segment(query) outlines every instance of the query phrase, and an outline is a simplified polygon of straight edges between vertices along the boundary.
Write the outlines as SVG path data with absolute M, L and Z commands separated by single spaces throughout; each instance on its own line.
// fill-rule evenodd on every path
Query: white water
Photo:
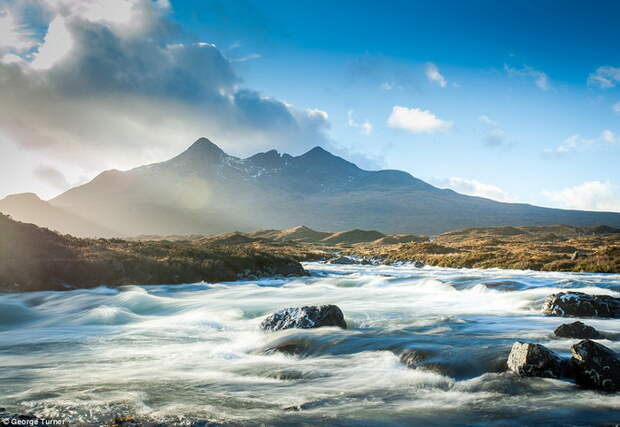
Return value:
M 567 356 L 574 340 L 553 338 L 553 328 L 572 319 L 541 316 L 540 308 L 546 295 L 568 289 L 590 293 L 620 296 L 620 275 L 554 273 L 496 270 L 478 270 L 374 266 L 341 266 L 307 263 L 314 277 L 234 283 L 131 287 L 0 295 L 0 408 L 78 423 L 101 423 L 123 413 L 165 423 L 206 420 L 228 423 L 375 425 L 427 424 L 510 425 L 587 425 L 620 422 L 620 396 L 580 390 L 570 382 L 536 378 L 520 379 L 500 370 L 514 340 L 537 341 Z M 257 328 L 266 315 L 281 308 L 316 304 L 336 304 L 343 310 L 350 329 L 325 328 L 264 333 Z M 444 374 L 408 368 L 399 363 L 398 354 L 407 347 L 437 352 L 433 361 L 442 364 Z M 300 357 L 278 353 L 265 354 L 264 350 L 289 339 L 303 340 L 307 348 Z M 586 319 L 587 324 L 620 337 L 620 320 Z M 619 339 L 599 341 L 620 352 Z M 283 410 L 301 404 L 302 411 Z

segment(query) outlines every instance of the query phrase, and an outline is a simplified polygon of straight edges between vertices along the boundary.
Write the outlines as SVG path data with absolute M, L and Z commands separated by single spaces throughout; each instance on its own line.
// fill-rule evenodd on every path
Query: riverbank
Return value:
M 278 276 L 302 276 L 307 274 L 297 259 L 304 257 L 305 251 L 257 245 L 220 245 L 201 240 L 159 241 L 130 241 L 119 239 L 86 239 L 63 235 L 34 225 L 15 221 L 4 215 L 0 216 L 0 292 L 15 292 L 90 288 L 102 285 L 117 286 L 140 284 L 168 284 L 229 281 Z

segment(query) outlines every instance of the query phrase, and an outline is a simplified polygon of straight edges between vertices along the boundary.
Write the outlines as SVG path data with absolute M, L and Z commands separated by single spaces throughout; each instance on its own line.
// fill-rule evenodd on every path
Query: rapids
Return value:
M 75 423 L 103 423 L 120 414 L 165 423 L 179 423 L 204 420 L 235 424 L 426 425 L 598 425 L 620 423 L 620 395 L 580 390 L 572 382 L 537 378 L 520 379 L 504 371 L 504 363 L 514 340 L 536 341 L 566 356 L 575 340 L 553 338 L 554 327 L 575 319 L 542 316 L 539 310 L 546 295 L 568 289 L 589 293 L 620 296 L 620 275 L 536 272 L 511 270 L 478 270 L 401 266 L 328 265 L 320 263 L 305 263 L 312 277 L 248 281 L 229 283 L 146 286 L 0 295 L 0 408 Z M 326 328 L 265 333 L 257 328 L 265 316 L 283 307 L 336 303 L 343 311 L 350 329 Z M 439 370 L 409 369 L 399 362 L 398 354 L 408 347 L 428 351 Z M 620 337 L 620 319 L 583 319 L 598 330 Z M 292 355 L 264 351 L 290 339 L 304 344 L 304 354 Z M 606 346 L 620 352 L 620 338 L 600 340 Z

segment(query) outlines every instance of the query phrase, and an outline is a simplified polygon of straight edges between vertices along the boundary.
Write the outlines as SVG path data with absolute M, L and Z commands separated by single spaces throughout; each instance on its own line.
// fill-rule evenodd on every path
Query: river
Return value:
M 569 381 L 518 377 L 502 371 L 511 346 L 515 340 L 538 342 L 567 357 L 575 340 L 554 338 L 553 329 L 569 319 L 541 316 L 540 309 L 546 295 L 568 289 L 589 293 L 620 296 L 620 275 L 535 272 L 530 271 L 453 269 L 429 267 L 304 264 L 312 277 L 206 284 L 144 286 L 0 295 L 0 408 L 75 423 L 103 423 L 120 414 L 167 424 L 208 420 L 227 424 L 306 425 L 328 424 L 333 425 L 601 425 L 620 422 L 620 395 L 581 390 Z M 343 310 L 349 329 L 325 328 L 264 333 L 257 328 L 265 316 L 283 307 L 334 303 Z M 431 355 L 427 368 L 409 369 L 397 357 L 405 349 L 419 349 Z M 611 334 L 620 334 L 620 320 L 586 319 L 587 324 Z M 303 353 L 295 356 L 267 350 L 288 340 L 303 344 Z M 600 343 L 620 352 L 620 340 L 601 339 Z

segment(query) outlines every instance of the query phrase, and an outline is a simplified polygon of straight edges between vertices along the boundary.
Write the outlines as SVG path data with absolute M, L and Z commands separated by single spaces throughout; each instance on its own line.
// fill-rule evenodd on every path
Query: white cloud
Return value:
M 330 118 L 327 112 L 317 109 L 306 109 L 306 113 L 309 115 L 307 116 L 319 118 L 326 121 Z
M 604 211 L 609 211 L 620 212 L 620 194 L 617 189 L 609 182 L 593 181 L 587 181 L 580 185 L 570 187 L 555 191 L 543 191 L 544 195 L 554 202 L 558 203 L 561 207 L 574 209 Z
M 367 136 L 371 134 L 373 130 L 373 126 L 371 122 L 367 119 L 360 123 L 356 121 L 353 117 L 354 110 L 349 110 L 348 113 L 347 126 L 353 128 L 359 129 L 360 133 Z
M 417 108 L 409 108 L 401 106 L 394 106 L 387 122 L 390 127 L 402 129 L 415 133 L 425 133 L 442 132 L 447 130 L 452 126 L 451 122 L 440 119 L 428 110 L 424 110 Z
M 550 80 L 547 74 L 541 71 L 535 69 L 525 64 L 522 68 L 513 68 L 504 63 L 504 69 L 509 77 L 528 77 L 533 79 L 537 87 L 542 90 L 546 91 L 550 89 Z
M 73 39 L 66 25 L 65 20 L 62 16 L 57 16 L 49 25 L 48 30 L 43 43 L 35 54 L 30 66 L 34 69 L 39 70 L 43 70 L 51 68 L 57 62 L 63 59 L 70 51 L 73 46 Z
M 443 88 L 447 87 L 447 82 L 443 75 L 439 71 L 438 67 L 433 63 L 427 63 L 425 71 L 426 76 L 429 81 L 438 85 Z
M 575 134 L 567 138 L 559 145 L 553 149 L 546 149 L 544 153 L 557 154 L 563 154 L 574 151 L 584 151 L 596 145 L 603 143 L 620 144 L 620 137 L 616 136 L 611 130 L 606 129 L 602 131 L 598 137 L 592 138 L 585 138 L 578 134 Z
M 515 197 L 506 192 L 494 185 L 482 183 L 479 181 L 472 179 L 467 179 L 459 177 L 452 177 L 447 179 L 431 180 L 431 183 L 442 188 L 450 188 L 457 192 L 468 195 L 492 199 L 493 200 L 505 202 L 514 202 L 516 201 Z
M 588 77 L 588 84 L 592 86 L 597 86 L 604 89 L 611 88 L 615 87 L 620 81 L 620 67 L 606 66 L 602 66 L 597 68 L 595 72 L 591 73 Z
M 616 103 L 612 106 L 612 110 L 616 113 L 620 114 L 620 101 Z

